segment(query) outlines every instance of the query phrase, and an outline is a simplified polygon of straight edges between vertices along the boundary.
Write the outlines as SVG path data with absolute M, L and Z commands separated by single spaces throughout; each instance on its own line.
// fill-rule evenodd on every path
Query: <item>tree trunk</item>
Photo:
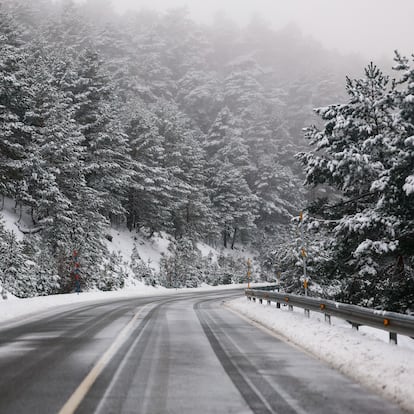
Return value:
M 189 224 L 190 222 L 190 204 L 188 203 L 186 207 L 186 223 Z
M 403 276 L 405 272 L 405 268 L 404 259 L 402 255 L 399 255 L 397 258 L 397 273 L 399 277 Z
M 17 222 L 20 223 L 20 222 L 22 218 L 22 205 L 23 204 L 19 203 L 19 217 Z
M 233 251 L 234 247 L 236 238 L 237 231 L 237 228 L 235 228 L 234 231 L 232 241 L 231 248 Z
M 37 222 L 35 218 L 35 212 L 33 206 L 31 209 L 31 214 L 32 224 L 35 225 L 37 224 Z

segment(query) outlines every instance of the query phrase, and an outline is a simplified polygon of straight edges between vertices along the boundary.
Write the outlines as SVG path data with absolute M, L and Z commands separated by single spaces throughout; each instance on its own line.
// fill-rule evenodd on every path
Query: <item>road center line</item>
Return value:
M 139 309 L 139 310 L 130 321 L 122 330 L 118 335 L 112 344 L 95 365 L 64 405 L 61 409 L 58 414 L 73 414 L 105 367 L 127 339 L 133 329 L 134 324 L 142 313 L 149 305 L 149 304 Z

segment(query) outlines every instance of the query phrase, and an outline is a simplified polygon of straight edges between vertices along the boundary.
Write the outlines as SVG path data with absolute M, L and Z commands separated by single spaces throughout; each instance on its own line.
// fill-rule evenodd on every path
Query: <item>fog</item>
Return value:
M 304 33 L 310 35 L 327 47 L 348 53 L 355 52 L 368 59 L 388 58 L 393 54 L 393 50 L 397 49 L 406 54 L 414 53 L 414 26 L 411 21 L 414 14 L 414 0 L 257 0 L 113 0 L 114 7 L 120 14 L 130 9 L 138 9 L 143 7 L 162 11 L 172 7 L 187 6 L 192 16 L 199 21 L 208 23 L 216 10 L 221 10 L 242 24 L 247 22 L 253 14 L 260 14 L 276 28 L 282 27 L 287 24 L 294 23 L 298 25 Z

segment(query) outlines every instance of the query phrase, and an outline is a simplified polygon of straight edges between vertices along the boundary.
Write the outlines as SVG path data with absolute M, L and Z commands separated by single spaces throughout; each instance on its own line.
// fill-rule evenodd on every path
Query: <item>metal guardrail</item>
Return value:
M 269 304 L 274 301 L 279 309 L 282 303 L 289 306 L 292 311 L 294 306 L 305 309 L 305 315 L 309 316 L 310 311 L 315 311 L 325 314 L 325 320 L 330 323 L 331 316 L 340 318 L 349 322 L 356 329 L 362 325 L 388 331 L 390 335 L 390 342 L 397 344 L 397 334 L 405 335 L 414 338 L 414 317 L 393 312 L 375 310 L 354 305 L 340 303 L 324 299 L 283 293 L 274 291 L 278 286 L 270 286 L 253 289 L 246 289 L 245 294 L 248 299 L 256 301 L 257 298 L 261 303 L 266 300 Z

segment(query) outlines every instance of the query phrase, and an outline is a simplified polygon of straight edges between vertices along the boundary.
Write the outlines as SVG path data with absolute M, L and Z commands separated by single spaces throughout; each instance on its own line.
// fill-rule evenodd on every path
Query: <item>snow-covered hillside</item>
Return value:
M 106 244 L 109 250 L 116 253 L 120 253 L 125 261 L 130 261 L 134 244 L 137 248 L 138 254 L 144 262 L 148 263 L 151 268 L 159 272 L 161 256 L 170 254 L 168 247 L 172 237 L 165 233 L 155 234 L 150 238 L 138 233 L 131 232 L 123 226 L 117 228 L 113 226 L 110 230 L 111 241 L 107 240 Z M 254 258 L 257 254 L 253 250 L 245 249 L 241 250 L 223 249 L 218 249 L 202 242 L 199 242 L 195 245 L 203 257 L 211 256 L 213 262 L 217 262 L 219 256 L 222 254 L 246 261 L 249 258 Z
M 123 226 L 119 228 L 111 228 L 110 231 L 111 241 L 107 240 L 106 244 L 110 251 L 118 253 L 123 257 L 124 261 L 130 262 L 134 245 L 136 245 L 138 253 L 142 260 L 150 265 L 155 271 L 159 271 L 160 261 L 162 254 L 168 254 L 168 246 L 170 242 L 168 235 L 164 234 L 159 235 L 155 235 L 149 239 L 139 234 L 129 231 Z
M 165 232 L 155 233 L 149 238 L 146 234 L 128 230 L 125 225 L 118 226 L 112 225 L 106 232 L 105 243 L 110 254 L 102 268 L 107 267 L 113 262 L 117 265 L 110 269 L 111 274 L 118 272 L 122 274 L 124 281 L 122 285 L 124 289 L 135 288 L 146 285 L 163 285 L 159 275 L 162 273 L 161 264 L 162 258 L 166 259 L 177 253 L 177 247 L 174 254 L 171 244 L 176 247 L 177 241 Z M 218 249 L 198 241 L 196 245 L 199 257 L 206 261 L 198 264 L 197 256 L 184 257 L 180 260 L 189 260 L 191 266 L 201 266 L 201 273 L 205 266 L 211 265 L 210 274 L 223 272 L 227 275 L 224 283 L 230 283 L 232 273 L 239 274 L 232 282 L 242 282 L 247 272 L 246 259 L 255 257 L 255 253 L 251 250 L 237 249 Z M 32 221 L 27 208 L 18 209 L 12 200 L 6 198 L 0 214 L 5 229 L 15 235 L 17 240 L 21 242 L 33 227 Z M 215 284 L 221 284 L 219 275 L 216 279 L 200 280 L 195 284 L 199 286 L 205 283 Z M 218 261 L 224 257 L 226 258 L 225 271 L 222 262 L 220 267 Z M 253 272 L 253 277 L 257 280 L 261 274 Z M 185 273 L 185 266 L 180 272 Z M 186 286 L 184 281 L 180 286 Z M 187 285 L 194 286 L 193 282 Z M 86 289 L 91 291 L 91 286 Z M 171 285 L 177 287 L 177 283 Z M 103 285 L 105 291 L 107 285 Z M 119 289 L 119 285 L 113 287 Z M 237 269 L 232 267 L 237 265 Z M 37 296 L 31 294 L 27 296 Z M 98 282 L 95 286 L 99 287 Z

